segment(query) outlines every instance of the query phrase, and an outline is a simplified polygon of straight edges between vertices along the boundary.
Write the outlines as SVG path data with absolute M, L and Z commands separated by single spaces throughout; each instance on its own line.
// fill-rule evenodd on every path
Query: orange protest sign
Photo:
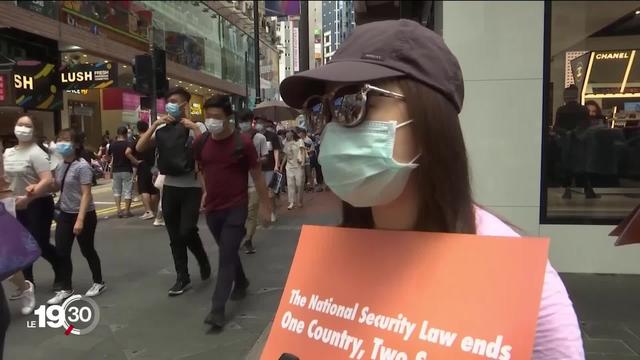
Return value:
M 468 235 L 364 230 L 311 226 L 304 226 L 283 295 L 261 358 L 265 360 L 279 359 L 285 353 L 294 355 L 300 359 L 391 359 L 395 360 L 486 359 L 506 360 L 531 358 L 547 256 L 548 239 L 488 237 Z

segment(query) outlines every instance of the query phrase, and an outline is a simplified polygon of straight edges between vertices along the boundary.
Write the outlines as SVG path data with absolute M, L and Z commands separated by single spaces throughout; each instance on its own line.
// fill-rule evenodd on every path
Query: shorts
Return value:
M 153 180 L 153 176 L 150 168 L 142 165 L 138 168 L 138 172 L 137 174 L 138 178 L 137 182 L 138 186 L 138 192 L 141 194 L 146 194 L 155 195 L 159 193 L 159 191 L 154 185 Z
M 116 197 L 122 197 L 126 200 L 132 200 L 133 182 L 133 174 L 130 172 L 114 172 L 112 185 L 113 195 Z

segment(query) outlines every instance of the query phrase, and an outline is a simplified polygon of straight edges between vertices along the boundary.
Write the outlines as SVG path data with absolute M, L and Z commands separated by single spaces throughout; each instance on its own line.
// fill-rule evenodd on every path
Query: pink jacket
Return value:
M 580 330 L 575 312 L 571 301 L 561 279 L 553 267 L 547 262 L 537 326 L 534 348 L 532 359 L 537 360 L 584 360 L 585 358 Z M 478 235 L 497 236 L 521 236 L 495 216 L 480 208 L 476 208 L 476 223 Z

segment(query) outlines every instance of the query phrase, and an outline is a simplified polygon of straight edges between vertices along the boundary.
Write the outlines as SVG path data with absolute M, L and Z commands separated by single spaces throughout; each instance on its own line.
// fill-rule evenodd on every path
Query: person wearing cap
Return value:
M 438 232 L 517 237 L 518 233 L 496 216 L 476 205 L 472 198 L 466 149 L 458 116 L 463 106 L 464 88 L 462 73 L 457 60 L 440 36 L 415 22 L 406 19 L 370 23 L 359 26 L 341 46 L 327 65 L 283 79 L 280 88 L 281 97 L 290 107 L 303 109 L 307 116 L 310 131 L 323 130 L 322 147 L 319 157 L 326 183 L 342 201 L 342 226 L 355 228 Z M 576 315 L 563 283 L 555 270 L 547 263 L 532 358 L 538 360 L 572 360 L 585 359 Z

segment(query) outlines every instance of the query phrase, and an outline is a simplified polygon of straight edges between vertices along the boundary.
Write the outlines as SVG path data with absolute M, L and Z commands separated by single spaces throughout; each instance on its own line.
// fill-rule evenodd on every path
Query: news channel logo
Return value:
M 64 330 L 65 335 L 84 335 L 88 334 L 96 328 L 100 319 L 99 305 L 91 298 L 79 295 L 73 295 L 66 300 L 62 305 L 40 305 L 34 312 L 38 319 L 27 321 L 27 327 L 35 329 L 39 328 L 62 329 Z

